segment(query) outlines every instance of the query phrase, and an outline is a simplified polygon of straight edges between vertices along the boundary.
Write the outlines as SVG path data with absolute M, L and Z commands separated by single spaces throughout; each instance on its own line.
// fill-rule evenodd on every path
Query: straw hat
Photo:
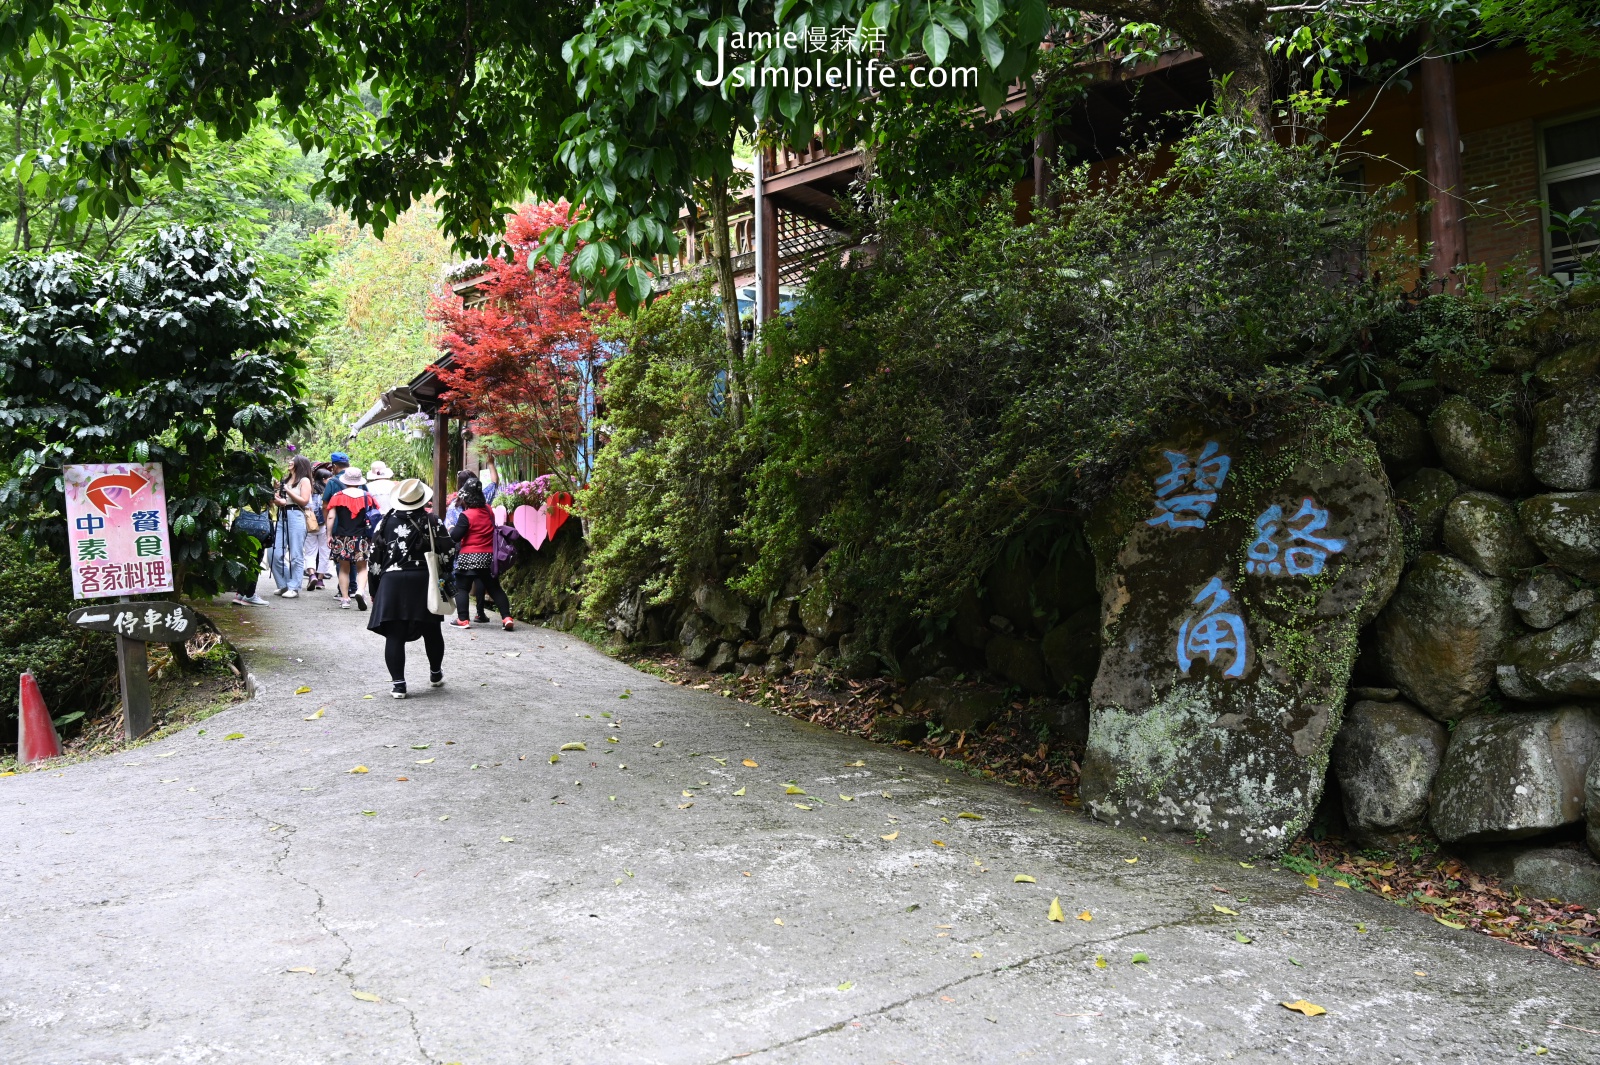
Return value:
M 393 480 L 393 471 L 381 460 L 374 460 L 369 467 L 367 472 L 371 480 Z
M 393 496 L 393 509 L 403 511 L 413 511 L 425 506 L 433 497 L 433 490 L 423 482 L 415 478 L 408 478 L 398 483 Z

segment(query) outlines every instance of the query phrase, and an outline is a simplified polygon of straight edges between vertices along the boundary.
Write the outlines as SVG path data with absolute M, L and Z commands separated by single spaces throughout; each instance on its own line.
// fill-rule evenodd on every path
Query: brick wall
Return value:
M 1529 118 L 1463 135 L 1462 165 L 1467 191 L 1467 245 L 1469 261 L 1488 265 L 1488 283 L 1494 288 L 1501 269 L 1512 266 L 1519 274 L 1542 271 L 1541 214 L 1535 202 L 1539 198 L 1537 145 L 1535 123 Z

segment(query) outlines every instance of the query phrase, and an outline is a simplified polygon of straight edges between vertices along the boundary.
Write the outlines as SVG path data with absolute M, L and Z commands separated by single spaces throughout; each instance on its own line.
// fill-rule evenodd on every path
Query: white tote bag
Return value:
M 441 590 L 441 560 L 436 548 L 434 533 L 434 518 L 427 516 L 430 546 L 424 557 L 429 577 L 426 604 L 427 612 L 436 615 L 443 616 L 447 613 Z

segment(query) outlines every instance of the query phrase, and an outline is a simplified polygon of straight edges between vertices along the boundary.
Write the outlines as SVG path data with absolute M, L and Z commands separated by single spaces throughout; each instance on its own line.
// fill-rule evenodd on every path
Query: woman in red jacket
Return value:
M 495 520 L 493 512 L 486 503 L 481 485 L 474 479 L 463 484 L 457 494 L 456 503 L 462 510 L 450 532 L 459 549 L 455 565 L 455 599 L 458 616 L 450 625 L 461 628 L 471 628 L 468 618 L 469 594 L 475 581 L 489 591 L 502 618 L 502 627 L 509 632 L 514 626 L 507 597 L 492 569 Z

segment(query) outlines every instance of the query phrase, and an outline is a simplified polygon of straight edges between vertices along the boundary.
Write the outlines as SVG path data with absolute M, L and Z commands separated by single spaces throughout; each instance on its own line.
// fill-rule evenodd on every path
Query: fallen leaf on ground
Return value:
M 511 843 L 515 842 L 514 837 L 504 836 L 499 837 L 501 842 L 506 843 Z
M 559 752 L 587 751 L 586 744 L 582 742 L 577 742 L 573 743 L 567 743 L 560 746 Z
M 747 767 L 754 768 L 758 768 L 758 763 L 752 759 L 743 759 L 741 764 Z
M 971 956 L 976 959 L 981 959 L 983 956 L 981 951 L 974 951 Z
M 371 817 L 372 816 L 376 816 L 376 810 L 363 810 L 360 811 L 362 815 Z
M 842 991 L 850 991 L 854 986 L 853 981 L 845 981 L 838 985 L 837 990 Z
M 619 738 L 612 736 L 614 737 L 607 737 L 606 740 L 609 743 L 620 743 Z
M 1058 897 L 1053 899 L 1048 909 L 1047 916 L 1047 920 L 1054 922 L 1064 922 L 1065 916 Z
M 312 689 L 308 686 L 299 686 L 294 691 L 295 695 L 310 693 Z
M 1138 857 L 1134 857 L 1123 860 L 1128 864 L 1134 864 L 1138 862 Z
M 418 760 L 413 764 L 423 765 L 432 764 L 436 759 L 434 756 L 423 760 Z
M 430 744 L 414 744 L 410 746 L 412 750 L 425 750 L 430 748 Z
M 1368 931 L 1364 923 L 1357 923 L 1355 926 L 1357 932 L 1361 934 L 1366 934 Z
M 1014 877 L 1014 883 L 1037 883 L 1035 878 L 1026 874 L 1016 874 Z
M 361 1001 L 377 1003 L 382 1001 L 378 995 L 369 992 L 361 991 L 351 991 L 353 997 Z
M 442 822 L 450 820 L 450 815 L 443 815 L 438 818 L 438 821 Z
M 1427 976 L 1426 971 L 1420 970 L 1414 970 L 1414 975 L 1419 976 Z
M 1242 862 L 1242 861 L 1238 863 L 1241 868 L 1251 869 L 1255 867 L 1250 863 Z
M 1233 938 L 1234 938 L 1236 942 L 1247 944 L 1252 943 L 1254 940 L 1240 932 L 1235 931 Z
M 245 739 L 244 733 L 229 733 L 222 738 L 226 741 Z
M 814 808 L 809 805 L 797 803 L 794 803 L 793 806 L 798 809 L 806 811 L 810 811 Z
M 1308 1017 L 1323 1015 L 1327 1013 L 1325 1009 L 1306 1000 L 1300 999 L 1293 1002 L 1282 1001 L 1281 1005 L 1288 1010 L 1299 1012 Z
M 976 820 L 983 820 L 985 816 L 970 812 L 962 812 L 957 815 L 960 819 Z
M 1092 921 L 1092 915 L 1090 911 L 1086 910 L 1077 914 L 1076 919 L 1081 921 L 1088 922 Z
M 779 926 L 783 926 L 784 922 L 782 918 L 774 918 L 774 923 Z
M 680 804 L 677 808 L 681 810 L 692 808 L 691 807 L 695 804 L 691 801 Z
M 490 976 L 484 974 L 479 981 L 480 985 L 486 988 L 492 988 L 492 980 Z
M 881 835 L 880 838 L 886 841 L 893 841 L 898 838 L 899 831 L 898 829 L 886 835 Z
M 303 720 L 309 721 L 318 720 L 324 717 L 326 707 L 321 707 L 312 714 L 303 718 Z
M 1304 882 L 1308 888 L 1317 889 L 1320 887 L 1320 881 L 1318 876 L 1314 873 L 1307 876 Z
M 1301 962 L 1293 957 L 1288 957 L 1288 961 L 1292 964 L 1298 967 L 1303 967 Z
M 400 776 L 394 779 L 398 782 L 408 782 L 409 778 L 405 776 Z
M 549 764 L 558 764 L 561 760 L 558 754 L 552 754 L 549 759 Z
M 1220 913 L 1232 916 L 1239 916 L 1238 911 L 1232 909 L 1221 905 L 1213 904 L 1213 910 Z
M 505 657 L 512 658 L 520 656 L 521 652 L 507 652 L 502 654 Z
M 743 797 L 746 793 L 746 787 L 742 786 L 731 794 L 736 797 Z
M 1094 961 L 1095 966 L 1100 969 L 1104 969 L 1108 967 L 1108 964 L 1103 955 L 1096 954 Z
M 693 798 L 693 792 L 689 790 L 683 790 L 681 793 L 681 797 L 686 798 Z
M 374 698 L 374 695 L 368 694 L 363 696 L 363 699 L 369 700 Z
M 1137 952 L 1132 955 L 1131 962 L 1134 964 L 1148 963 L 1149 959 L 1148 955 L 1144 952 Z
M 369 769 L 363 765 L 358 765 L 347 772 L 351 774 L 365 774 L 369 772 Z
M 1434 918 L 1439 924 L 1454 929 L 1460 930 L 1466 928 L 1465 924 L 1452 921 L 1436 916 Z
M 862 760 L 858 760 L 851 763 L 845 763 L 846 767 L 856 768 L 861 767 L 865 767 L 866 763 Z
M 300 966 L 287 969 L 286 972 L 293 973 L 301 973 L 313 975 L 318 971 L 314 967 L 308 966 Z
M 658 741 L 650 745 L 655 748 L 660 748 L 664 747 L 664 741 Z
M 785 794 L 790 795 L 805 795 L 804 790 L 795 785 L 787 785 Z

